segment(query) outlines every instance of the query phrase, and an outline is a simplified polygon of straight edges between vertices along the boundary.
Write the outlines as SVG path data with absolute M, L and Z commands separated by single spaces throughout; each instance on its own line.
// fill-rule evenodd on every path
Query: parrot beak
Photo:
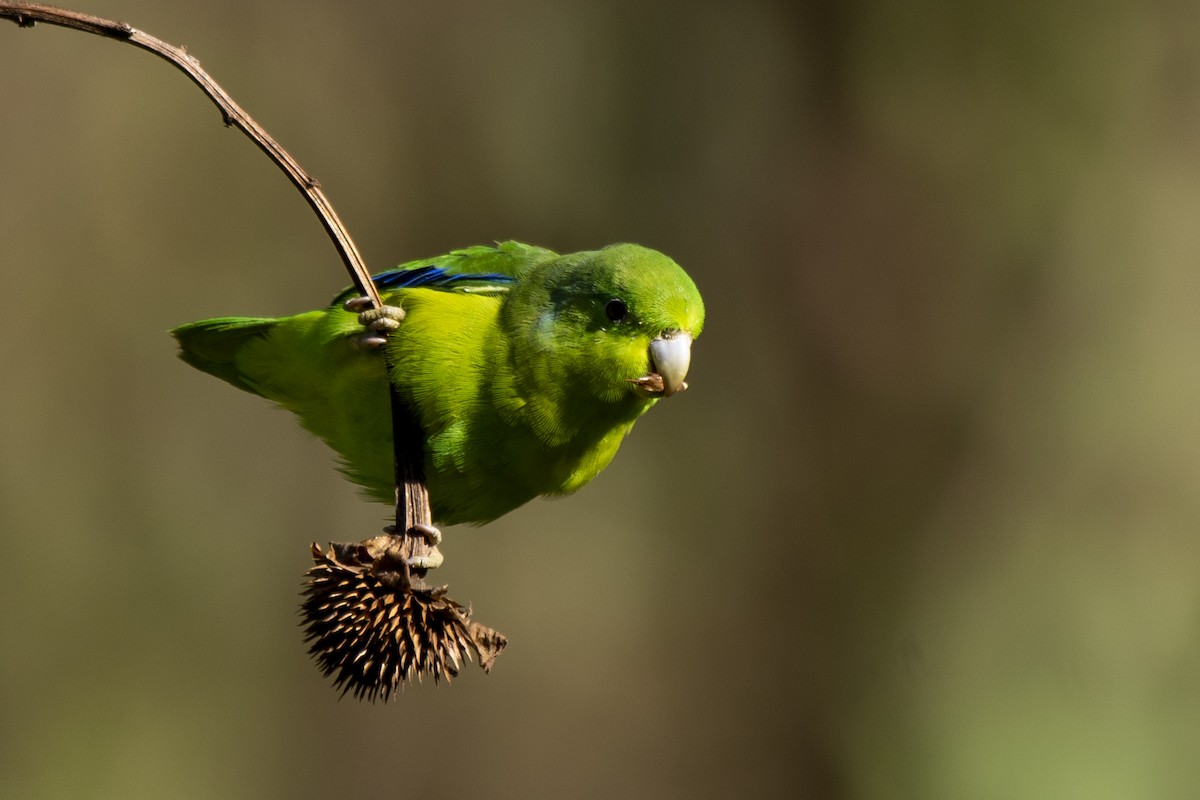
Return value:
M 681 331 L 670 331 L 651 341 L 649 346 L 650 370 L 648 374 L 631 381 L 648 394 L 668 397 L 687 388 L 685 379 L 690 363 L 692 335 Z

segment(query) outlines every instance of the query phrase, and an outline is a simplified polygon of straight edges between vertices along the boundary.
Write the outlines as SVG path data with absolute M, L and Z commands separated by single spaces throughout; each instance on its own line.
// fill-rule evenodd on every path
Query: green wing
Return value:
M 372 277 L 382 294 L 391 294 L 399 290 L 421 288 L 460 293 L 495 294 L 505 292 L 533 266 L 557 255 L 549 250 L 508 240 L 493 246 L 475 246 L 456 250 L 444 255 L 410 262 Z M 356 335 L 362 330 L 350 315 L 324 319 L 322 315 L 305 314 L 290 318 L 217 318 L 183 325 L 170 332 L 180 343 L 180 357 L 188 364 L 249 392 L 263 394 L 261 382 L 247 375 L 239 359 L 246 346 L 257 340 L 266 338 L 282 322 L 295 319 L 293 326 L 317 333 L 317 345 Z M 330 305 L 335 308 L 358 294 L 352 286 L 339 294 Z

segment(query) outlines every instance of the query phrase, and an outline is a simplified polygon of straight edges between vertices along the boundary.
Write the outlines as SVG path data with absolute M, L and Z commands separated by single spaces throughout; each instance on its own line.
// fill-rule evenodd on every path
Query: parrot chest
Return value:
M 551 445 L 542 440 L 532 427 L 508 424 L 496 414 L 482 414 L 458 420 L 428 438 L 427 476 L 435 517 L 446 524 L 465 522 L 481 523 L 497 518 L 540 495 L 566 494 L 578 490 L 608 465 L 632 423 L 606 430 L 582 431 L 565 441 Z

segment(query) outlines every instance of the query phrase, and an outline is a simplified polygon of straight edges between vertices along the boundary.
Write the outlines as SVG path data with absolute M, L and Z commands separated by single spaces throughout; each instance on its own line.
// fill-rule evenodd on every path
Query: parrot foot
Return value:
M 345 310 L 358 314 L 358 320 L 368 331 L 359 338 L 359 345 L 366 349 L 376 349 L 386 344 L 386 334 L 399 328 L 406 315 L 403 309 L 397 306 L 385 306 L 374 308 L 370 299 L 366 297 L 358 297 L 348 300 L 343 306 Z
M 409 532 L 415 532 L 421 535 L 431 550 L 428 554 L 409 557 L 406 561 L 410 569 L 429 570 L 439 567 L 443 562 L 444 558 L 436 546 L 442 541 L 442 535 L 439 529 L 431 525 L 417 524 L 411 527 Z M 384 528 L 384 532 L 395 535 L 396 526 L 390 525 Z
M 369 297 L 365 296 L 356 296 L 346 301 L 343 305 L 344 310 L 354 313 L 359 313 L 373 306 L 373 302 Z

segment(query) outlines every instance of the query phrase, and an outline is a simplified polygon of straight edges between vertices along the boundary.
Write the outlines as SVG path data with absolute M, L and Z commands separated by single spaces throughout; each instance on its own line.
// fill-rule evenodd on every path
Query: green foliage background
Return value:
M 368 536 L 387 512 L 360 500 L 288 416 L 176 362 L 167 328 L 208 315 L 289 313 L 322 304 L 348 281 L 301 197 L 179 74 L 142 52 L 73 31 L 0 25 L 0 530 L 0 796 L 7 798 L 537 797 L 1110 798 L 1194 796 L 1200 785 L 1200 424 L 1200 39 L 1200 5 L 1178 2 L 668 2 L 363 3 L 89 0 L 76 8 L 123 20 L 188 49 L 325 186 L 374 269 L 468 244 L 512 237 L 567 251 L 631 239 L 674 255 L 705 292 L 710 321 L 694 352 L 692 390 L 646 417 L 607 473 L 571 500 L 535 503 L 484 529 L 449 529 L 440 579 L 513 641 L 490 678 L 470 670 L 450 687 L 416 686 L 387 707 L 339 701 L 305 656 L 295 613 L 308 542 Z

